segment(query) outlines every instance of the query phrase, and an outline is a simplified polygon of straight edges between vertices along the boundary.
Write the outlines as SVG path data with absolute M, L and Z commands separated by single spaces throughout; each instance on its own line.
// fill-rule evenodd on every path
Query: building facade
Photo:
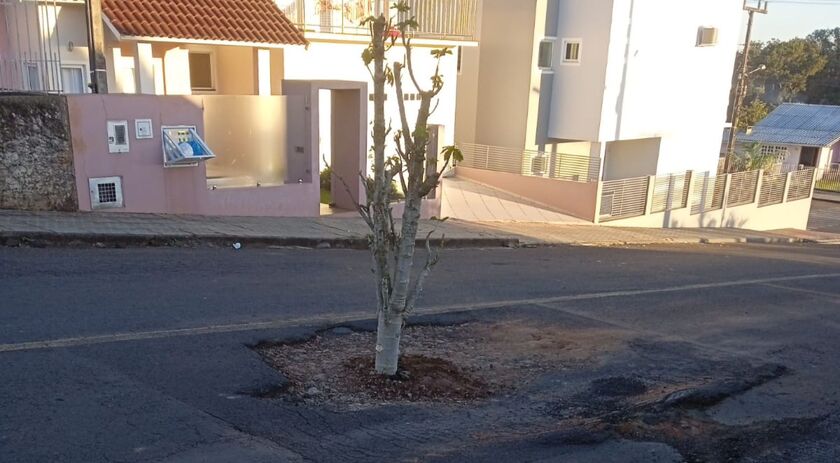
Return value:
M 721 128 L 725 123 L 732 74 L 741 25 L 741 4 L 728 0 L 693 2 L 686 0 L 531 0 L 525 1 L 485 0 L 482 15 L 482 39 L 479 48 L 465 51 L 464 61 L 474 65 L 477 72 L 461 75 L 457 129 L 458 141 L 511 149 L 594 157 L 599 160 L 599 178 L 606 180 L 688 171 L 716 172 Z

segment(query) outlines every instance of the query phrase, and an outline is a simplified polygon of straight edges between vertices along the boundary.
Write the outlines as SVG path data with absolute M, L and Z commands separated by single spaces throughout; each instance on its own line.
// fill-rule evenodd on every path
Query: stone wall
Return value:
M 78 206 L 66 98 L 53 95 L 0 95 L 0 209 L 78 211 Z

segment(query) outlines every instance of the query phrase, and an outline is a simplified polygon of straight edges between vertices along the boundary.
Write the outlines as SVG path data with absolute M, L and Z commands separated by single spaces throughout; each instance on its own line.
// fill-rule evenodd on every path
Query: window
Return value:
M 563 39 L 563 63 L 580 63 L 581 59 L 582 43 L 581 39 Z
M 784 162 L 784 161 L 789 153 L 789 149 L 785 146 L 771 145 L 763 145 L 761 148 L 761 154 L 764 156 L 774 156 L 777 160 L 777 162 Z
M 553 62 L 553 55 L 554 39 L 545 39 L 540 42 L 538 53 L 538 67 L 542 69 L 551 69 Z
M 215 84 L 213 64 L 214 58 L 212 54 L 208 52 L 189 52 L 190 77 L 191 89 L 199 91 L 211 91 L 215 90 Z
M 61 80 L 63 93 L 68 94 L 79 94 L 86 93 L 85 76 L 84 66 L 61 66 Z
M 41 91 L 39 68 L 37 64 L 33 63 L 26 63 L 24 66 L 27 89 L 31 91 Z
M 698 41 L 697 45 L 702 47 L 705 46 L 713 46 L 717 44 L 718 40 L 718 29 L 711 27 L 700 27 L 698 34 Z

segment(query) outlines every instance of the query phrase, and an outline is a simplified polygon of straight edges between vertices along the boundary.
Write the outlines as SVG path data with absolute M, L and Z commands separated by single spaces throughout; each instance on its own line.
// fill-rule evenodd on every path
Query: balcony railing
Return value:
M 367 29 L 360 26 L 361 21 L 370 16 L 381 14 L 389 9 L 390 2 L 386 0 L 277 0 L 278 5 L 287 17 L 298 25 L 304 32 L 332 34 L 359 35 L 368 35 Z M 481 0 L 407 0 L 411 9 L 409 15 L 414 16 L 419 24 L 417 29 L 411 30 L 414 38 L 465 41 L 477 40 L 477 21 Z

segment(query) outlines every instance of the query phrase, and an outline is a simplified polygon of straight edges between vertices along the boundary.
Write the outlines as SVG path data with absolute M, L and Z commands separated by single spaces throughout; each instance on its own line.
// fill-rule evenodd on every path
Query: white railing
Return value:
M 68 46 L 62 40 L 58 24 L 59 8 L 57 0 L 36 1 L 0 0 L 0 58 L 0 92 L 26 91 L 59 93 L 64 92 L 65 80 L 62 75 L 64 67 L 62 63 L 62 46 Z
M 288 18 L 306 32 L 331 34 L 368 35 L 368 30 L 359 25 L 365 18 L 385 12 L 393 14 L 388 0 L 277 0 L 277 4 Z M 409 15 L 414 17 L 420 26 L 412 31 L 412 36 L 418 38 L 452 40 L 477 40 L 478 25 L 477 21 L 481 0 L 409 0 L 410 11 Z M 401 17 L 397 20 L 402 20 L 407 18 Z
M 653 176 L 602 182 L 599 215 L 601 222 L 637 217 L 690 207 L 690 215 L 696 215 L 729 207 L 736 207 L 753 204 L 761 208 L 811 198 L 816 172 L 813 167 L 785 173 L 768 173 L 761 171 L 750 171 L 731 174 L 718 174 L 715 178 L 707 173 L 699 174 L 688 172 L 684 174 L 657 177 Z M 840 183 L 840 169 L 836 178 Z
M 840 164 L 832 164 L 827 168 L 819 169 L 816 174 L 816 189 L 823 191 L 836 192 L 840 192 Z
M 579 182 L 597 182 L 599 177 L 601 158 L 560 153 L 553 153 L 468 143 L 458 143 L 459 148 L 463 151 L 464 159 L 459 165 L 466 167 L 527 176 Z

